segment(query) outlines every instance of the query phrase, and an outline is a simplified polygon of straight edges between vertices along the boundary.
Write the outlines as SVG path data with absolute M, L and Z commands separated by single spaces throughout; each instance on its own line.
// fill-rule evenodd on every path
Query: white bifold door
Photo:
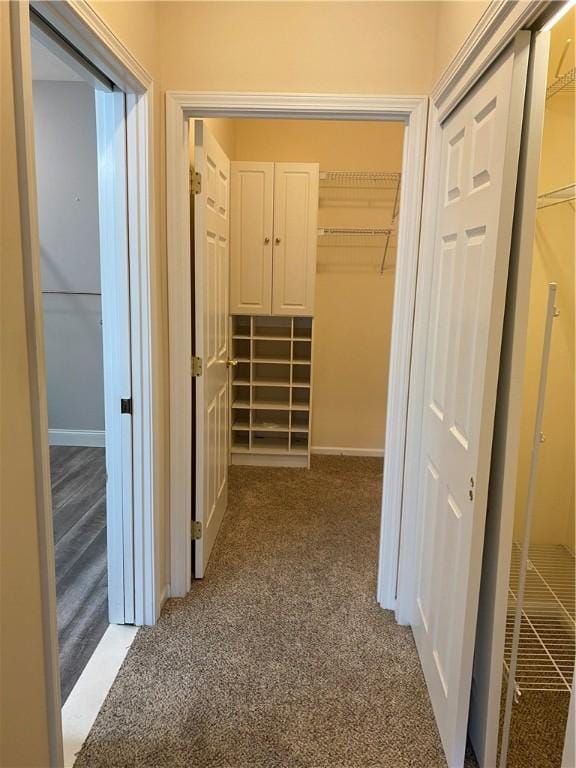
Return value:
M 465 749 L 496 395 L 528 55 L 529 33 L 521 33 L 442 123 L 439 136 L 440 161 L 434 231 L 423 235 L 429 238 L 432 277 L 418 476 L 418 535 L 417 572 L 413 631 L 445 752 L 450 768 L 463 765 Z
M 227 505 L 229 448 L 228 441 L 229 383 L 228 369 L 229 233 L 230 161 L 202 120 L 195 122 L 195 170 L 201 175 L 201 192 L 195 196 L 194 209 L 195 356 L 202 359 L 202 374 L 196 378 L 195 404 L 196 444 L 195 521 L 201 523 L 201 536 L 195 540 L 194 571 L 196 578 L 202 578 Z

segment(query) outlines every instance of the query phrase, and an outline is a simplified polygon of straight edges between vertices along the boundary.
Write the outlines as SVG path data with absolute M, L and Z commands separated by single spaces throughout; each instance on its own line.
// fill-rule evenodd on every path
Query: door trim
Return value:
M 456 105 L 461 101 L 487 69 L 514 38 L 519 30 L 529 28 L 539 15 L 550 6 L 549 0 L 492 0 L 480 18 L 478 22 L 435 85 L 432 92 L 432 100 L 440 121 L 444 120 Z
M 188 119 L 198 117 L 228 117 L 402 121 L 405 127 L 400 209 L 405 212 L 400 218 L 398 245 L 399 255 L 396 276 L 386 435 L 382 524 L 378 584 L 378 601 L 383 608 L 395 609 L 404 466 L 404 451 L 419 237 L 428 100 L 422 96 L 372 96 L 325 94 L 266 94 L 227 92 L 168 92 L 166 96 L 167 224 L 169 299 L 170 377 L 170 496 L 171 596 L 185 596 L 191 585 L 190 525 L 192 504 L 191 463 L 192 409 L 190 389 L 190 361 L 192 353 L 188 181 Z
M 51 766 L 61 766 L 63 761 L 54 557 L 42 312 L 34 141 L 29 9 L 31 5 L 57 30 L 127 92 L 128 110 L 128 171 L 131 286 L 132 366 L 134 378 L 133 457 L 136 623 L 154 623 L 159 611 L 159 600 L 155 512 L 158 508 L 154 478 L 157 466 L 151 421 L 156 412 L 152 375 L 151 278 L 150 255 L 153 214 L 149 192 L 151 166 L 152 80 L 85 0 L 11 3 L 10 22 L 18 160 L 19 193 L 23 244 L 24 293 L 30 374 L 34 458 L 36 477 L 38 530 L 44 636 L 43 649 L 46 665 L 46 706 L 48 711 Z

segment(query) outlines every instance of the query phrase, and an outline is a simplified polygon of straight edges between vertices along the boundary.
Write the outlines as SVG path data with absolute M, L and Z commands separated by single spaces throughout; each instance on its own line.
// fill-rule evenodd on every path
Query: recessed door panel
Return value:
M 273 272 L 272 285 L 272 313 L 280 315 L 311 315 L 313 311 L 316 265 L 319 170 L 319 164 L 275 163 L 274 225 Z
M 260 163 L 232 162 L 231 167 L 231 256 L 230 279 L 230 311 L 237 314 L 270 315 L 272 310 L 272 259 L 274 172 L 274 163 Z

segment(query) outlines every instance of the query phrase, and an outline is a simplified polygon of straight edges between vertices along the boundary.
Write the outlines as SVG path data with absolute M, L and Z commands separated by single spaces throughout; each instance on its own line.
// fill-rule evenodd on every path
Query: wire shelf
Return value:
M 518 695 L 523 691 L 571 691 L 576 651 L 576 634 L 575 607 L 576 576 L 574 556 L 562 545 L 532 545 L 530 552 L 521 626 L 516 677 L 516 688 Z M 521 556 L 520 544 L 513 545 L 506 630 L 504 665 L 508 675 L 509 669 Z
M 563 75 L 557 78 L 547 87 L 546 94 L 546 98 L 548 99 L 561 92 L 566 93 L 575 93 L 576 75 L 576 66 Z
M 320 228 L 318 232 L 318 245 L 320 249 L 332 249 L 323 252 L 319 249 L 318 260 L 319 271 L 333 269 L 340 271 L 372 271 L 376 269 L 382 274 L 384 270 L 394 265 L 395 245 L 395 230 L 387 228 Z
M 325 246 L 336 247 L 340 246 L 345 247 L 353 246 L 380 247 L 385 246 L 388 239 L 394 234 L 394 230 L 390 228 L 321 228 L 318 230 L 319 246 Z
M 400 193 L 401 173 L 395 172 L 349 171 L 325 171 L 320 173 L 319 205 L 323 207 L 334 207 L 391 208 L 392 222 L 396 219 L 398 212 Z
M 542 209 L 557 205 L 566 202 L 573 201 L 576 197 L 576 183 L 558 188 L 542 194 L 538 196 L 537 208 Z
M 401 178 L 401 173 L 391 172 L 337 171 L 326 171 L 320 173 L 320 188 L 342 188 L 346 187 L 367 188 L 394 189 L 399 185 Z

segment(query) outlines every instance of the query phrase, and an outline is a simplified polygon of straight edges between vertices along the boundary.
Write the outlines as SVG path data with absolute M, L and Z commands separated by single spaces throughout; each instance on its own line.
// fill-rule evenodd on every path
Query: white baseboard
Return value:
M 55 446 L 103 447 L 105 447 L 105 430 L 67 430 L 49 429 L 49 444 Z
M 162 590 L 160 596 L 159 604 L 160 608 L 160 613 L 166 601 L 170 598 L 170 585 L 166 584 Z
M 62 725 L 65 768 L 72 768 L 76 757 L 90 731 L 139 628 L 129 625 L 110 625 L 103 636 L 71 692 L 62 709 Z
M 311 451 L 312 454 L 321 455 L 338 455 L 351 456 L 374 457 L 380 458 L 384 456 L 384 451 L 380 449 L 362 448 L 336 447 L 312 446 Z

